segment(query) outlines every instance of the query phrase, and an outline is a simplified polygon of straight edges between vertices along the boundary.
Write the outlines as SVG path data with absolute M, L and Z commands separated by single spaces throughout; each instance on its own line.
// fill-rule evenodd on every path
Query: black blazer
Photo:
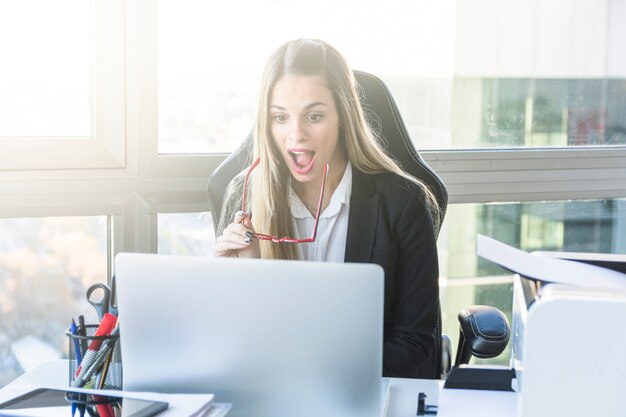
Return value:
M 434 348 L 439 307 L 438 260 L 435 233 L 431 213 L 426 204 L 423 189 L 396 174 L 391 173 L 368 175 L 353 168 L 353 179 L 345 257 L 345 262 L 377 263 L 385 270 L 384 335 L 383 375 L 390 377 L 418 377 L 418 367 L 425 362 Z

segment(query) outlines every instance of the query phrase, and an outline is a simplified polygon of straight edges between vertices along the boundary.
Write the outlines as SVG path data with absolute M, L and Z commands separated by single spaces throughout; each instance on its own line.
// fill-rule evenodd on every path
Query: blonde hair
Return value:
M 273 87 L 280 78 L 287 74 L 313 76 L 321 76 L 326 81 L 327 87 L 333 94 L 340 121 L 340 148 L 354 168 L 367 174 L 393 172 L 413 182 L 422 188 L 437 227 L 439 208 L 435 197 L 425 184 L 402 170 L 396 162 L 385 153 L 368 124 L 359 99 L 358 89 L 354 74 L 343 57 L 335 48 L 321 40 L 307 39 L 299 39 L 285 43 L 272 54 L 263 73 L 254 133 L 254 159 L 260 156 L 260 166 L 251 174 L 249 192 L 250 210 L 253 216 L 252 221 L 257 231 L 278 236 L 293 236 L 294 232 L 288 199 L 288 188 L 290 184 L 290 172 L 272 138 L 270 121 L 269 102 Z M 287 259 L 298 259 L 296 244 L 283 243 L 279 244 L 260 240 L 262 258 Z

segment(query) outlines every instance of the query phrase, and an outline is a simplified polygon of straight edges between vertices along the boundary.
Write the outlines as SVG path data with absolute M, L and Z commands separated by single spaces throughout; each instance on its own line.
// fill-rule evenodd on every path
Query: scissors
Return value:
M 108 313 L 118 316 L 118 310 L 115 301 L 115 280 L 113 277 L 111 289 L 106 284 L 100 283 L 93 284 L 89 287 L 86 294 L 88 302 L 96 309 L 99 319 L 102 320 L 103 316 Z M 99 300 L 97 297 L 92 297 L 93 293 L 100 290 L 102 291 L 102 296 Z

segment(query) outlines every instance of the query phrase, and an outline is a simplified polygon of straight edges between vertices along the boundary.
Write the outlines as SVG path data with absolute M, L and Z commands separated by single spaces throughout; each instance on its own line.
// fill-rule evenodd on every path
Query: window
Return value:
M 454 348 L 458 340 L 459 324 L 456 315 L 466 306 L 476 304 L 490 305 L 501 309 L 511 322 L 513 274 L 498 265 L 477 257 L 475 248 L 476 234 L 482 234 L 529 252 L 536 251 L 584 252 L 599 253 L 626 253 L 626 236 L 624 232 L 626 213 L 626 199 L 621 199 L 607 200 L 578 200 L 513 203 L 459 204 L 451 206 L 446 218 L 439 240 L 442 293 L 442 308 L 443 332 L 450 337 Z M 488 362 L 508 365 L 508 351 Z
M 471 7 L 450 0 L 427 6 L 398 1 L 380 2 L 345 2 L 333 5 L 333 18 L 323 6 L 300 16 L 296 25 L 287 24 L 289 14 L 305 4 L 299 1 L 282 2 L 270 1 L 243 5 L 249 9 L 238 25 L 256 36 L 238 36 L 228 16 L 235 15 L 242 4 L 218 5 L 195 0 L 178 1 L 160 0 L 158 4 L 159 62 L 159 152 L 164 154 L 229 152 L 240 143 L 252 126 L 262 65 L 272 50 L 287 39 L 303 36 L 324 38 L 340 48 L 355 68 L 370 71 L 381 77 L 390 85 L 418 149 L 509 148 L 626 145 L 626 88 L 623 80 L 610 79 L 604 61 L 612 59 L 610 46 L 617 38 L 596 38 L 599 31 L 611 31 L 615 21 L 595 3 L 583 2 L 582 6 L 562 3 L 562 9 L 541 8 L 534 17 L 529 6 L 520 17 L 526 24 L 514 32 L 489 23 L 485 2 Z M 522 47 L 521 55 L 545 54 L 523 67 L 530 76 L 520 77 L 514 58 L 500 65 L 483 65 L 467 53 L 491 46 L 494 57 L 510 53 L 511 48 Z M 559 31 L 559 47 L 568 49 L 574 57 L 587 57 L 593 61 L 570 61 L 567 56 L 545 53 L 542 37 L 552 37 L 561 18 L 576 26 L 577 30 Z M 518 12 L 518 4 L 505 4 L 498 8 L 496 17 L 506 21 L 508 12 Z M 487 30 L 477 28 L 479 24 L 500 32 L 503 38 L 499 44 Z M 382 26 L 387 30 L 386 37 L 375 36 L 367 28 Z M 586 36 L 598 42 L 590 49 L 590 42 L 578 42 Z M 281 26 L 281 37 L 267 29 Z M 455 28 L 456 44 L 453 31 L 445 32 L 441 28 Z M 479 78 L 465 76 L 469 73 L 481 73 Z M 455 14 L 455 6 L 468 14 Z M 586 17 L 583 12 L 592 10 L 594 14 Z M 370 6 L 370 13 L 361 12 Z M 325 26 L 317 23 L 327 19 Z
M 3 62 L 0 71 L 0 170 L 23 169 L 80 168 L 97 166 L 101 168 L 122 167 L 124 162 L 124 142 L 123 39 L 115 23 L 124 15 L 121 0 L 105 1 L 62 0 L 53 2 L 42 0 L 27 0 L 16 2 L 1 2 L 0 7 L 0 37 L 5 40 L 0 45 Z
M 443 30 L 454 25 L 454 2 L 447 1 L 435 4 L 398 1 L 362 1 L 322 2 L 313 7 L 303 0 L 232 3 L 228 2 L 217 3 L 198 0 L 158 0 L 158 62 L 159 70 L 158 151 L 165 154 L 230 152 L 243 140 L 252 127 L 263 65 L 273 50 L 287 40 L 299 37 L 315 37 L 328 40 L 340 49 L 355 68 L 366 69 L 387 77 L 403 77 L 402 87 L 429 76 L 451 75 L 453 58 L 453 31 Z M 441 96 L 446 93 L 446 85 L 432 92 Z M 422 56 L 431 56 L 437 59 L 422 60 Z M 388 33 L 381 38 L 379 30 Z
M 0 310 L 2 317 L 0 327 L 0 385 L 6 384 L 17 376 L 44 361 L 68 356 L 68 343 L 64 331 L 69 328 L 70 320 L 83 313 L 88 324 L 97 322 L 97 315 L 86 299 L 86 289 L 95 282 L 107 282 L 107 218 L 103 216 L 81 217 L 16 218 L 0 219 Z
M 211 214 L 206 212 L 201 213 L 162 213 L 158 214 L 158 253 L 174 255 L 189 256 L 209 256 L 213 254 L 215 238 L 212 221 Z
M 4 9 L 0 16 L 0 35 L 2 39 L 19 39 L 19 42 L 3 42 L 3 75 L 0 79 L 0 89 L 4 92 L 0 97 L 0 137 L 89 137 L 93 134 L 91 103 L 92 99 L 91 76 L 92 49 L 91 1 L 68 1 L 50 2 L 29 0 L 2 4 Z M 38 9 L 39 13 L 33 13 L 33 9 Z
M 554 147 L 626 145 L 626 106 L 619 101 L 626 96 L 626 84 L 622 81 L 602 79 L 518 79 L 508 78 L 470 79 L 460 78 L 455 81 L 455 104 L 457 117 L 454 122 L 453 142 L 452 147 L 484 148 L 497 147 Z M 473 109 L 468 103 L 478 103 Z

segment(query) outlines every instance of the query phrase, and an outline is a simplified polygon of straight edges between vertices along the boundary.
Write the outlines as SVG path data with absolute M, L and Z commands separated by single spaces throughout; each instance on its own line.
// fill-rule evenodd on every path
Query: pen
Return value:
M 104 336 L 109 335 L 115 325 L 117 318 L 109 313 L 106 313 L 96 331 L 95 335 L 95 339 L 91 341 L 81 363 L 76 372 L 75 379 L 72 383 L 72 387 L 78 387 L 84 384 L 84 376 L 89 367 L 92 365 L 96 358 L 99 350 L 104 340 L 97 338 Z
M 73 343 L 77 362 L 77 366 L 81 364 L 82 358 L 82 354 L 80 344 L 80 342 L 78 338 L 75 337 L 71 339 L 73 339 Z M 79 334 L 78 333 L 75 321 L 72 319 L 70 328 L 71 334 L 75 336 Z
M 103 346 L 99 350 L 91 366 L 87 370 L 82 377 L 82 380 L 85 381 L 89 380 L 94 373 L 102 366 L 106 359 L 108 355 L 109 351 L 112 351 L 117 340 L 116 338 L 112 338 L 105 341 Z M 119 332 L 119 327 L 115 327 L 109 336 L 116 336 Z
M 79 321 L 78 334 L 85 337 L 87 336 L 85 322 L 84 317 L 83 315 L 79 315 L 78 319 Z M 81 355 L 85 353 L 87 350 L 87 343 L 85 339 L 81 339 Z
M 98 411 L 98 415 L 101 417 L 115 417 L 113 413 L 113 410 L 110 404 L 104 402 L 105 400 L 106 399 L 98 395 L 94 395 L 93 397 Z
M 82 358 L 80 343 L 78 338 L 74 337 L 73 336 L 72 340 L 74 348 L 76 359 L 77 366 L 79 366 L 81 362 Z M 71 320 L 70 330 L 72 335 L 75 336 L 77 335 L 77 328 L 74 319 Z M 72 417 L 74 417 L 77 408 L 77 404 L 73 401 L 71 404 L 71 413 Z
M 86 405 L 85 408 L 90 417 L 99 417 L 96 413 L 93 406 L 91 405 Z
M 78 405 L 79 415 L 80 417 L 84 417 L 85 416 L 86 406 L 85 402 L 86 398 L 87 397 L 83 394 L 79 394 L 78 397 L 78 401 L 79 401 Z

